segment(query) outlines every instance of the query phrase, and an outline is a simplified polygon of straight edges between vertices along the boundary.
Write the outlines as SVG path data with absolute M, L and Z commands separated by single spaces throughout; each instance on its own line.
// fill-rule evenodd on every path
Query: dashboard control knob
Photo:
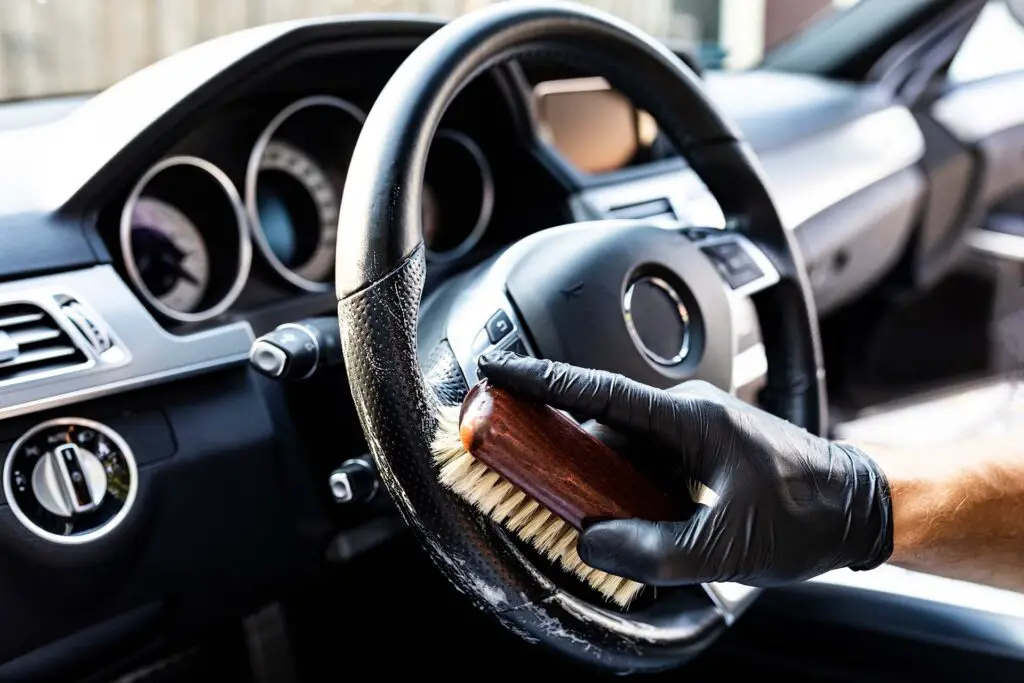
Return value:
M 28 431 L 11 447 L 3 467 L 3 487 L 6 500 L 15 516 L 23 525 L 38 536 L 57 543 L 78 544 L 93 540 L 108 533 L 124 520 L 133 505 L 138 490 L 138 471 L 131 449 L 121 436 L 104 424 L 80 418 L 62 418 L 41 423 Z
M 65 443 L 44 454 L 35 465 L 32 475 L 32 490 L 40 505 L 53 514 L 68 518 L 80 513 L 91 511 L 100 505 L 106 492 L 107 478 L 103 465 L 95 455 L 79 447 L 74 443 Z
M 379 479 L 371 457 L 367 455 L 347 460 L 342 465 L 332 472 L 329 478 L 330 488 L 336 502 L 342 503 L 361 502 L 367 502 L 375 496 L 379 487 Z
M 284 324 L 257 339 L 250 348 L 250 364 L 262 374 L 275 379 L 288 380 L 300 380 L 308 378 L 321 368 L 340 364 L 343 359 L 337 318 L 332 316 L 306 319 L 298 322 Z

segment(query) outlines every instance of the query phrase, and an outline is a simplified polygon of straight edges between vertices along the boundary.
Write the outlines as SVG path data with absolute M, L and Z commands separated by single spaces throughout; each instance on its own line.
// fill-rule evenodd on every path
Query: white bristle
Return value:
M 578 532 L 500 475 L 476 459 L 463 448 L 459 432 L 459 406 L 441 408 L 439 413 L 437 430 L 432 447 L 434 462 L 439 468 L 439 481 L 482 512 L 504 526 L 568 573 L 572 574 L 621 607 L 626 607 L 643 588 L 642 584 L 595 569 L 585 564 L 576 551 Z

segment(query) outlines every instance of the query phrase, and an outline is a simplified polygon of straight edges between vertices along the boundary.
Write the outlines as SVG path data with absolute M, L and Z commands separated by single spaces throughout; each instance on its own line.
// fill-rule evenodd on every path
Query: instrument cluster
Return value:
M 122 210 L 118 240 L 129 281 L 151 309 L 173 322 L 190 323 L 211 319 L 229 310 L 247 285 L 254 259 L 281 284 L 300 292 L 327 292 L 332 290 L 340 201 L 349 170 L 349 162 L 365 118 L 364 110 L 347 100 L 327 94 L 299 98 L 275 113 L 251 145 L 244 173 L 236 179 L 209 160 L 191 155 L 169 156 L 149 168 L 134 186 Z M 477 141 L 459 130 L 440 129 L 433 140 L 424 179 L 422 225 L 428 261 L 448 262 L 467 254 L 477 245 L 489 226 L 494 205 L 494 176 L 489 162 Z

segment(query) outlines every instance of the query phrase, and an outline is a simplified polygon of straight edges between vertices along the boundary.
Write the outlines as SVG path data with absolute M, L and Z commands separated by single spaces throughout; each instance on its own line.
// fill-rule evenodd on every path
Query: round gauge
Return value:
M 464 255 L 477 245 L 486 231 L 492 214 L 494 201 L 494 183 L 491 169 L 480 147 L 465 134 L 450 130 L 441 130 L 435 136 L 428 155 L 422 200 L 422 224 L 427 257 L 436 262 L 453 260 Z
M 312 281 L 327 281 L 334 266 L 338 213 L 340 200 L 331 180 L 312 158 L 291 144 L 275 140 L 268 144 L 261 159 L 256 191 L 256 208 L 263 235 L 272 254 L 282 265 L 300 277 Z
M 130 193 L 121 217 L 120 244 L 126 271 L 132 283 L 150 307 L 165 317 L 181 322 L 199 322 L 223 313 L 237 298 L 246 282 L 251 260 L 251 244 L 248 237 L 244 210 L 239 196 L 229 178 L 213 164 L 195 157 L 181 156 L 166 159 L 151 167 Z
M 202 236 L 194 224 L 178 209 L 160 200 L 143 196 L 136 202 L 131 217 L 131 232 L 136 266 L 143 283 L 150 293 L 165 306 L 181 312 L 193 312 L 198 307 L 209 284 L 210 274 L 209 254 Z
M 254 239 L 265 263 L 282 278 L 296 287 L 309 291 L 325 291 L 330 290 L 334 268 L 340 198 L 349 161 L 365 116 L 361 110 L 345 100 L 328 96 L 313 96 L 294 102 L 276 115 L 261 134 L 250 157 L 246 178 L 246 206 Z

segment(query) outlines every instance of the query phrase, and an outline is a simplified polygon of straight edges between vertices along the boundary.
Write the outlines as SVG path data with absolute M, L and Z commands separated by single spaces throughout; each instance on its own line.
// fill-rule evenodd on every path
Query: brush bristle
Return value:
M 585 564 L 578 555 L 576 548 L 578 534 L 576 530 L 474 457 L 463 446 L 459 432 L 459 405 L 440 408 L 437 430 L 432 447 L 434 462 L 439 468 L 439 481 L 479 510 L 507 528 L 550 560 L 589 585 L 608 599 L 625 608 L 643 588 L 642 584 L 595 569 Z

